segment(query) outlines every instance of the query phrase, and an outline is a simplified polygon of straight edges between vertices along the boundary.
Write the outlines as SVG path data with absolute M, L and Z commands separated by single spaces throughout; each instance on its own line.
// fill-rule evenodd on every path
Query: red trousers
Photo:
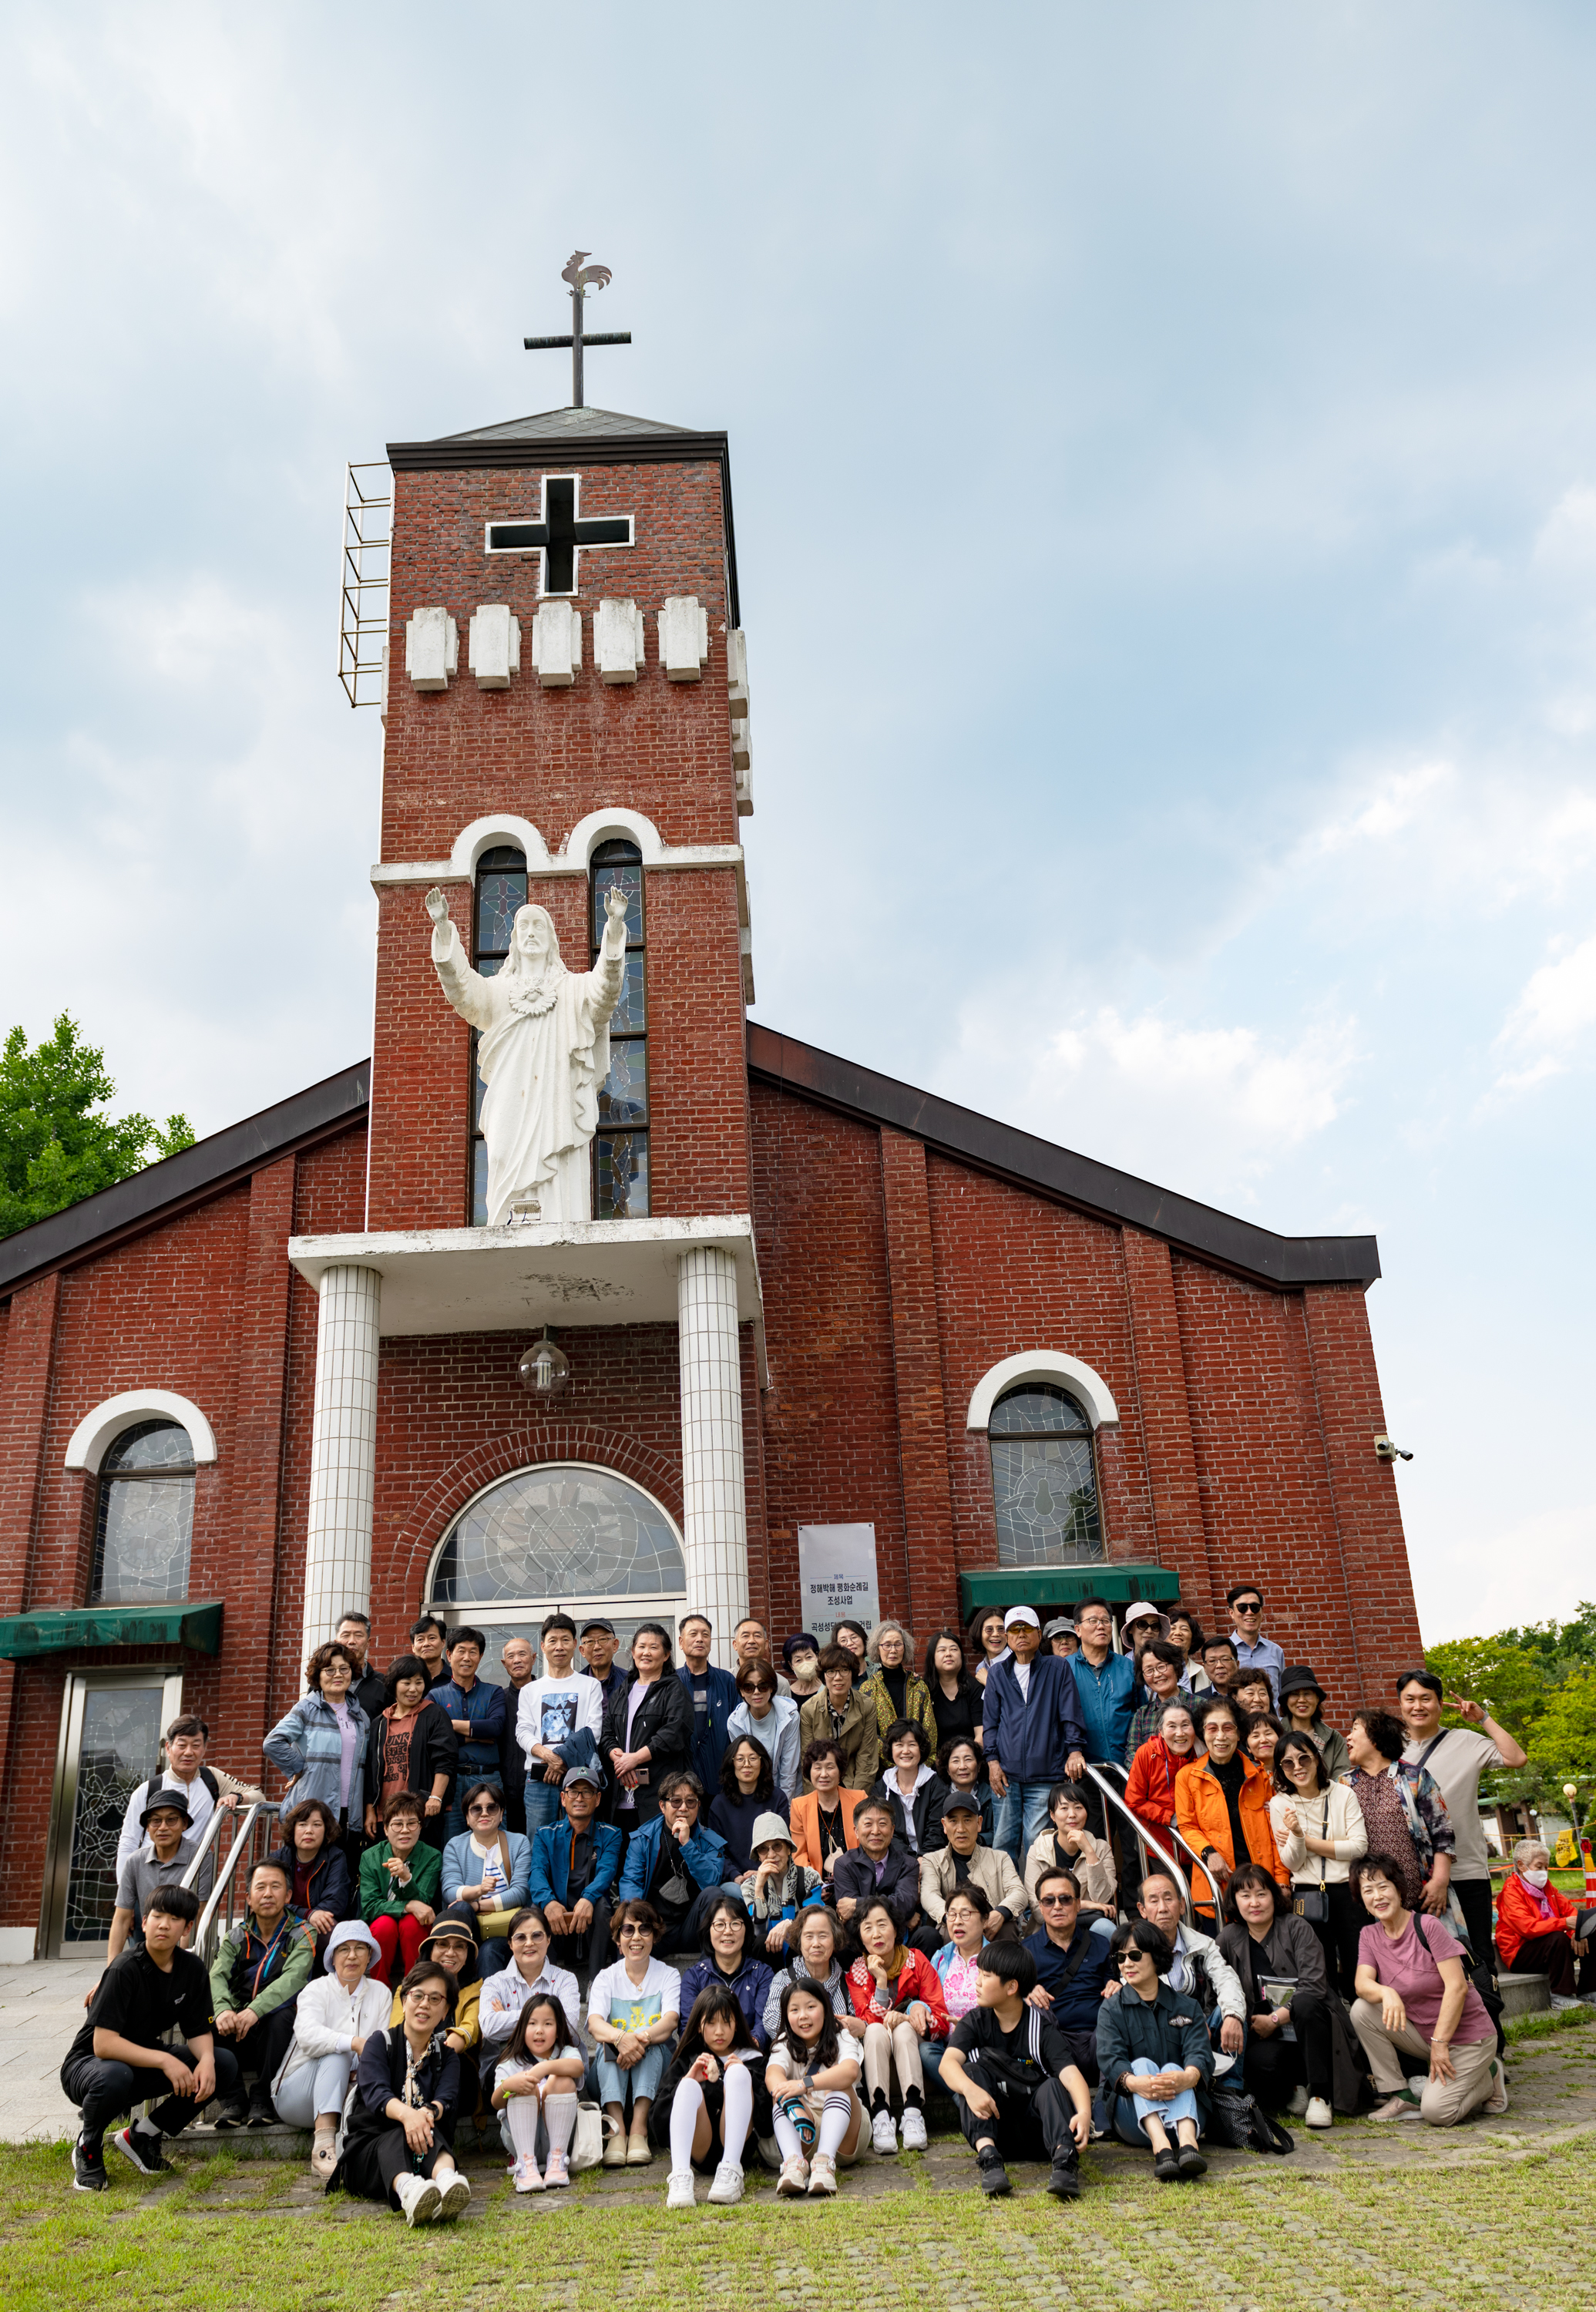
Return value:
M 383 1914 L 372 1922 L 372 1930 L 381 1947 L 381 1958 L 372 1971 L 377 1979 L 395 1989 L 417 1959 L 421 1942 L 428 1930 L 408 1911 L 399 1918 Z M 399 1962 L 397 1973 L 393 1965 L 397 1957 Z

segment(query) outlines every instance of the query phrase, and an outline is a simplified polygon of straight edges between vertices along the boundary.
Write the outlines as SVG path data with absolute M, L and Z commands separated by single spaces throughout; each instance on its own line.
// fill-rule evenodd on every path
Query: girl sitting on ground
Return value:
M 735 2204 L 743 2195 L 743 2155 L 758 2134 L 770 2131 L 770 2100 L 762 2078 L 765 2061 L 735 1995 L 722 1984 L 702 1990 L 688 2016 L 677 2050 L 649 2115 L 650 2133 L 657 2148 L 671 2150 L 671 2165 L 666 2203 L 668 2211 L 694 2206 L 693 2172 L 713 2174 L 707 2200 L 717 2205 Z
M 870 2105 L 873 2148 L 878 2154 L 896 2153 L 899 2144 L 889 2102 L 895 2076 L 902 2108 L 902 2141 L 904 2150 L 925 2150 L 923 2039 L 947 2039 L 949 2024 L 938 1971 L 928 1958 L 901 1942 L 896 1916 L 883 1899 L 866 1903 L 857 1922 L 863 1953 L 847 1970 L 846 1984 L 855 2019 L 863 2027 L 863 2056 Z
M 837 2164 L 853 2164 L 867 2116 L 855 2089 L 861 2068 L 851 2039 L 843 2036 L 827 1998 L 811 1983 L 794 1982 L 785 1989 L 765 2081 L 773 2101 L 772 2130 L 784 2159 L 776 2187 L 779 2196 L 832 2196 L 837 2193 Z
M 568 2185 L 567 2151 L 575 2122 L 579 2088 L 586 2069 L 585 2058 L 578 2046 L 569 2043 L 567 2021 L 558 2000 L 550 1992 L 534 1992 L 522 2007 L 506 2052 L 498 2062 L 492 2098 L 493 2108 L 501 2114 L 501 2133 L 513 2155 L 511 2169 L 517 2193 L 531 2193 Z

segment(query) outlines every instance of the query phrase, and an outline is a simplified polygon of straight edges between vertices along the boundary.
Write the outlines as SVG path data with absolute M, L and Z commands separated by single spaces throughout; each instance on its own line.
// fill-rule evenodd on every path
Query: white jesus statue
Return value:
M 509 956 L 498 975 L 486 977 L 469 967 L 441 889 L 430 889 L 425 902 L 433 924 L 431 954 L 445 994 L 455 1010 L 480 1032 L 478 1064 L 485 1089 L 481 1120 L 487 1150 L 487 1223 L 496 1228 L 514 1219 L 583 1222 L 592 1217 L 588 1148 L 597 1125 L 597 1090 L 609 1072 L 609 1023 L 623 988 L 626 963 L 626 897 L 617 883 L 606 893 L 606 922 L 599 959 L 591 972 L 575 976 L 564 965 L 553 921 L 541 906 L 524 905 L 515 914 Z

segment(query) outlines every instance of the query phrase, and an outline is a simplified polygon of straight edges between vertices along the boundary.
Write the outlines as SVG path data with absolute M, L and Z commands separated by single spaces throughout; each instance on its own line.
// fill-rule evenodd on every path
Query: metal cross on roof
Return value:
M 573 311 L 573 328 L 570 335 L 528 337 L 523 339 L 524 349 L 572 349 L 573 375 L 572 407 L 583 407 L 583 351 L 585 346 L 630 345 L 631 332 L 583 334 L 583 302 L 589 286 L 603 289 L 613 278 L 609 267 L 583 265 L 590 251 L 575 250 L 563 269 L 561 277 L 570 285 Z

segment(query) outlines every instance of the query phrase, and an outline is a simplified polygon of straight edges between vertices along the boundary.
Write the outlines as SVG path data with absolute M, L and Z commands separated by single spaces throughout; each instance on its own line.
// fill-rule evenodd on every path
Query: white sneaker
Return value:
M 878 2155 L 895 2155 L 899 2149 L 897 2130 L 890 2111 L 884 2107 L 874 2114 L 872 2124 L 873 2148 Z
M 1299 2085 L 1293 2089 L 1287 2106 L 1288 2115 L 1302 2119 L 1308 2110 L 1310 2099 L 1306 2085 Z
M 532 2155 L 522 2155 L 516 2162 L 513 2169 L 515 2191 L 519 2194 L 541 2193 L 545 2188 L 544 2179 Z
M 776 2188 L 778 2196 L 801 2196 L 807 2191 L 809 2176 L 809 2165 L 801 2154 L 786 2158 L 782 2166 Z
M 1552 1993 L 1549 1996 L 1551 2009 L 1555 2011 L 1567 2011 L 1583 2003 L 1579 1998 Z
M 666 2205 L 668 2211 L 693 2208 L 696 2204 L 693 2173 L 688 2171 L 674 2171 L 669 2176 Z
M 906 2106 L 901 2124 L 901 2142 L 904 2150 L 925 2150 L 927 2147 L 927 2137 L 923 2110 L 917 2106 Z
M 433 2221 L 437 2214 L 442 2198 L 438 2185 L 430 2179 L 413 2175 L 404 2175 L 395 2179 L 395 2193 L 408 2226 L 413 2227 Z
M 811 2196 L 835 2196 L 837 2191 L 835 2160 L 832 2157 L 818 2152 L 811 2161 L 808 2190 Z
M 465 2175 L 457 2169 L 448 2176 L 443 2185 L 437 2212 L 437 2220 L 456 2219 L 462 2214 L 470 2199 L 470 2185 Z
M 1492 2089 L 1489 2096 L 1480 2108 L 1485 2114 L 1494 2115 L 1504 2112 L 1508 2109 L 1510 2101 L 1507 2079 L 1504 2065 L 1497 2059 L 1493 2059 L 1491 2065 Z
M 1311 2129 L 1329 2129 L 1333 2124 L 1334 2115 L 1330 2104 L 1323 2097 L 1314 2097 L 1306 2099 L 1302 2115 L 1306 2125 Z
M 743 2170 L 740 2161 L 723 2160 L 718 2165 L 707 2195 L 708 2202 L 717 2205 L 733 2205 L 741 2200 L 744 2187 Z

